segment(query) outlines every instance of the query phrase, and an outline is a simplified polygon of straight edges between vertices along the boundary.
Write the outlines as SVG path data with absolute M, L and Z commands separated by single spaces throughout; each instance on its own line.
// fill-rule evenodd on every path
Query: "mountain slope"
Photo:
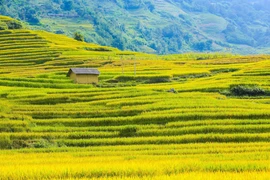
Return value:
M 210 0 L 205 1 L 199 0 L 155 0 L 137 0 L 133 1 L 129 0 L 104 0 L 100 1 L 96 0 L 91 1 L 81 0 L 58 0 L 28 1 L 24 0 L 19 2 L 14 0 L 8 1 L 2 0 L 1 3 L 0 13 L 12 16 L 26 21 L 33 25 L 34 29 L 43 29 L 72 36 L 74 32 L 78 31 L 82 33 L 87 41 L 116 47 L 120 49 L 127 49 L 135 51 L 140 51 L 163 54 L 170 53 L 179 53 L 191 51 L 224 51 L 238 53 L 269 53 L 270 28 L 269 1 L 265 0 L 247 1 L 249 0 L 237 0 L 233 1 L 227 0 L 218 1 Z
M 0 21 L 5 30 L 0 30 L 0 170 L 0 179 L 159 179 L 207 179 L 219 179 L 222 175 L 229 180 L 236 177 L 240 179 L 268 179 L 270 171 L 270 109 L 269 89 L 270 55 L 244 56 L 218 53 L 169 55 L 161 56 L 122 51 L 114 48 L 85 43 L 67 37 L 46 32 L 26 29 L 19 22 L 7 17 L 0 16 Z M 73 83 L 66 75 L 70 67 L 97 67 L 101 73 L 99 85 Z

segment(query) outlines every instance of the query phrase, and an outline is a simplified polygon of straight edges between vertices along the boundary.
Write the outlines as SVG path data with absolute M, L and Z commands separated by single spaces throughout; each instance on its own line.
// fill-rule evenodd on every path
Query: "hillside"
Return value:
M 110 0 L 106 1 L 94 0 L 90 1 L 80 0 L 49 0 L 37 1 L 31 0 L 11 1 L 0 0 L 0 14 L 8 15 L 25 21 L 29 23 L 33 29 L 41 29 L 57 33 L 73 36 L 74 32 L 79 32 L 84 35 L 86 41 L 116 47 L 123 50 L 130 50 L 161 54 L 191 52 L 191 51 L 204 52 L 209 52 L 214 51 L 247 54 L 270 53 L 270 28 L 269 1 L 265 0 L 257 0 L 253 1 L 245 0 L 224 0 L 220 1 L 208 0 L 204 1 L 200 0 L 131 0 Z
M 7 17 L 0 16 L 0 21 L 5 30 L 0 30 L 0 179 L 180 179 L 220 179 L 221 175 L 225 179 L 267 179 L 270 172 L 269 150 L 270 142 L 270 88 L 269 84 L 270 56 L 263 55 L 251 56 L 237 56 L 229 54 L 188 54 L 160 56 L 123 51 L 112 48 L 77 41 L 67 37 L 46 32 L 23 29 L 19 22 Z M 97 67 L 101 73 L 99 85 L 84 85 L 74 84 L 66 75 L 70 67 Z M 136 75 L 133 74 L 136 66 Z

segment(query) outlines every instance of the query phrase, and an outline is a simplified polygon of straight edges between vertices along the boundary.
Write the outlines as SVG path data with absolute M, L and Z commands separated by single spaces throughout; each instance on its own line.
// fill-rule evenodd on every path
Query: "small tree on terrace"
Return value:
M 78 32 L 75 32 L 74 35 L 74 39 L 78 41 L 84 41 L 84 39 L 83 35 Z

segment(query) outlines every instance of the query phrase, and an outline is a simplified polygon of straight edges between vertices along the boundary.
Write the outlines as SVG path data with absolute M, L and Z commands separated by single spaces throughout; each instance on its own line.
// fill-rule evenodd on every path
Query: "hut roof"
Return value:
M 67 75 L 69 77 L 72 72 L 75 74 L 84 75 L 99 75 L 100 73 L 97 69 L 91 68 L 70 68 L 70 69 Z

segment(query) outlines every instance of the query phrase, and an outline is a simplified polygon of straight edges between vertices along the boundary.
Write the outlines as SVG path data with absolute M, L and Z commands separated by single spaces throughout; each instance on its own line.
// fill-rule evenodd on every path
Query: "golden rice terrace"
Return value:
M 40 31 L 4 28 L 0 33 L 0 175 L 0 179 L 221 179 L 269 179 L 270 170 L 270 55 L 249 56 L 242 56 L 226 54 L 189 54 L 160 56 L 129 52 L 123 52 L 113 48 L 84 43 L 62 36 Z M 98 85 L 76 84 L 66 76 L 69 68 L 96 68 L 101 72 Z M 0 16 L 0 22 L 12 21 L 12 19 Z

